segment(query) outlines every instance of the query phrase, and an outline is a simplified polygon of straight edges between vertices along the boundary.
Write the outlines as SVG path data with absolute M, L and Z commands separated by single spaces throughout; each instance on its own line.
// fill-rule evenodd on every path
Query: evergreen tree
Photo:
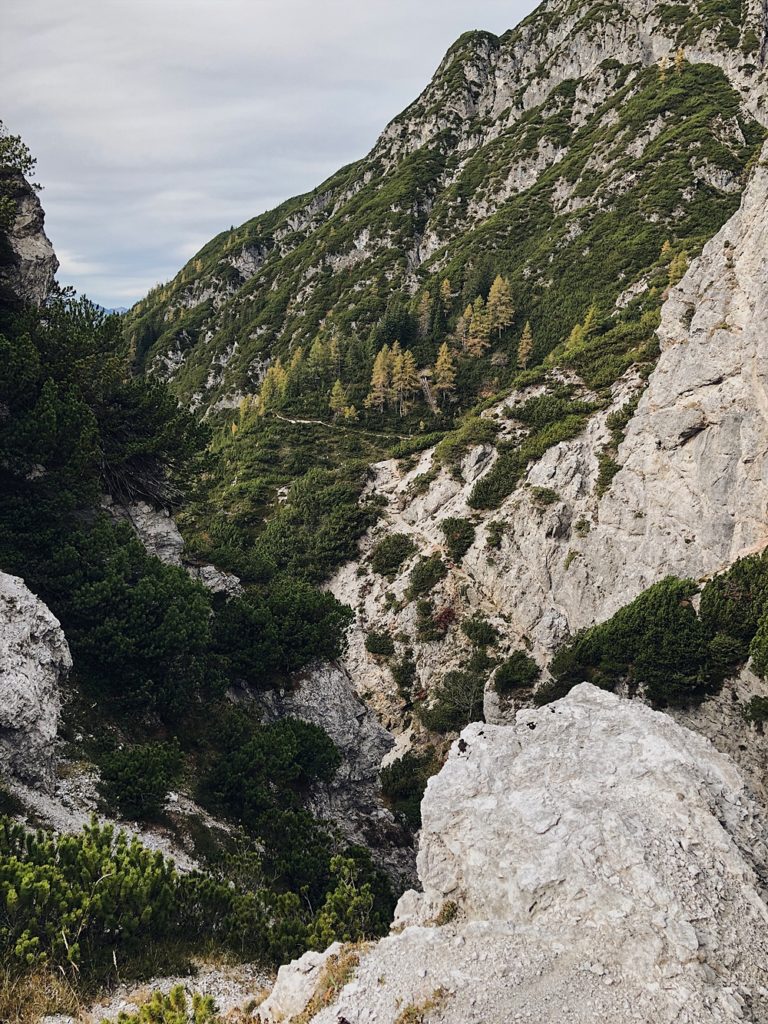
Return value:
M 483 296 L 478 296 L 473 304 L 471 318 L 465 344 L 466 351 L 473 356 L 478 357 L 482 355 L 489 345 L 490 328 L 487 308 Z
M 455 391 L 456 371 L 454 362 L 448 345 L 445 341 L 440 347 L 434 369 L 433 384 L 434 390 L 440 399 Z
M 332 389 L 329 402 L 329 406 L 334 415 L 334 420 L 343 415 L 348 405 L 348 401 L 346 391 L 340 379 L 337 378 Z
M 420 387 L 420 380 L 415 359 L 411 350 L 407 350 L 396 357 L 392 370 L 392 386 L 393 396 L 398 406 L 399 415 L 402 417 L 405 413 L 408 401 Z
M 429 291 L 425 291 L 422 295 L 417 307 L 417 325 L 419 338 L 423 340 L 429 336 L 431 323 L 433 303 L 431 295 Z
M 514 314 L 510 284 L 508 279 L 498 276 L 494 280 L 488 297 L 487 310 L 488 324 L 490 332 L 496 331 L 499 338 L 503 332 L 512 322 Z
M 260 412 L 263 414 L 281 404 L 286 394 L 288 382 L 288 375 L 279 357 L 276 362 L 268 368 L 262 383 L 259 394 L 259 402 Z
M 530 322 L 526 321 L 518 347 L 517 362 L 519 369 L 526 369 L 528 365 L 533 349 L 533 337 Z
M 366 409 L 375 408 L 382 413 L 390 395 L 391 376 L 390 361 L 390 350 L 388 345 L 384 345 L 379 351 L 375 359 L 371 377 L 369 392 L 364 403 Z

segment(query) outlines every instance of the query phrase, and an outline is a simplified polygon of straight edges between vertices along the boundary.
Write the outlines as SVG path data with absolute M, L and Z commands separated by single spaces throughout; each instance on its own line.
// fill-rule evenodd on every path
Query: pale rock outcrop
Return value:
M 317 990 L 322 977 L 323 970 L 331 957 L 338 955 L 342 948 L 341 943 L 335 942 L 325 952 L 308 951 L 297 959 L 279 969 L 273 990 L 264 1002 L 258 1008 L 255 1015 L 257 1020 L 274 1024 L 289 1022 L 305 1009 Z
M 16 300 L 40 306 L 49 294 L 59 263 L 52 246 L 44 231 L 44 213 L 35 189 L 20 175 L 6 174 L 0 170 L 3 180 L 4 192 L 15 204 L 15 216 L 7 231 L 7 237 L 10 249 L 9 259 L 0 261 L 0 288 L 7 289 Z
M 668 716 L 583 684 L 552 706 L 520 712 L 512 728 L 473 724 L 453 746 L 446 766 L 429 783 L 422 807 L 424 821 L 418 863 L 424 893 L 407 893 L 400 901 L 393 933 L 362 954 L 358 970 L 333 1005 L 314 1016 L 315 1024 L 389 1024 L 407 1010 L 430 1006 L 442 1024 L 509 1024 L 516 1021 L 688 1024 L 768 1021 L 768 909 L 765 902 L 766 832 L 737 767 L 703 738 L 679 726 Z M 294 992 L 295 965 L 284 969 L 264 1019 L 273 1022 L 298 1012 L 297 1004 L 280 1005 L 280 993 Z
M 149 554 L 153 555 L 166 564 L 185 567 L 190 576 L 198 581 L 211 592 L 225 594 L 229 596 L 239 596 L 243 589 L 238 577 L 210 564 L 186 564 L 183 558 L 185 542 L 171 513 L 165 509 L 157 509 L 145 502 L 136 502 L 126 506 L 105 497 L 103 506 L 115 520 L 128 522 Z
M 473 485 L 492 467 L 496 454 L 485 444 L 470 451 L 457 475 L 439 468 L 426 488 L 416 484 L 433 467 L 433 453 L 425 452 L 413 466 L 388 461 L 375 466 L 370 491 L 388 499 L 382 522 L 361 546 L 361 562 L 375 542 L 387 533 L 407 532 L 423 555 L 445 547 L 439 522 L 448 515 L 473 520 L 477 537 L 462 561 L 434 591 L 435 606 L 451 606 L 457 622 L 478 610 L 499 627 L 503 640 L 500 651 L 525 644 L 543 666 L 572 632 L 608 617 L 667 574 L 703 579 L 729 566 L 735 559 L 768 546 L 768 477 L 765 471 L 768 447 L 768 334 L 768 146 L 747 185 L 739 210 L 709 243 L 664 303 L 659 334 L 661 353 L 617 454 L 621 467 L 604 496 L 596 494 L 600 452 L 610 439 L 607 418 L 641 393 L 644 383 L 632 371 L 613 386 L 610 406 L 592 417 L 579 437 L 556 445 L 531 467 L 525 480 L 496 511 L 477 511 L 468 504 Z M 365 631 L 387 629 L 393 636 L 409 633 L 415 653 L 419 687 L 428 689 L 463 657 L 461 632 L 456 627 L 442 643 L 420 643 L 415 636 L 413 603 L 392 604 L 405 593 L 411 561 L 394 582 L 359 574 L 355 562 L 343 567 L 328 585 L 335 595 L 358 610 L 345 663 L 359 691 L 371 694 L 370 701 L 386 727 L 404 731 L 411 722 L 388 669 L 376 663 L 364 648 Z M 492 721 L 506 721 L 516 708 L 489 694 L 485 710 Z M 504 424 L 504 407 L 529 396 L 528 391 L 483 414 Z M 547 488 L 557 499 L 543 508 L 536 504 L 534 487 Z M 494 547 L 487 546 L 495 528 L 499 534 Z
M 72 665 L 69 648 L 59 623 L 47 607 L 25 585 L 21 579 L 0 572 L 0 774 L 14 774 L 36 783 L 50 784 L 51 766 L 60 712 L 60 686 Z

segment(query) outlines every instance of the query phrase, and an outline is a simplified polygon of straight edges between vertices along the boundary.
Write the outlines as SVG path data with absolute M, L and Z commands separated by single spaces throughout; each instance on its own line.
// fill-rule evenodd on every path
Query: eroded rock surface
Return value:
M 47 607 L 16 577 L 0 572 L 0 774 L 13 773 L 34 782 L 48 783 L 60 711 L 59 686 L 72 665 L 69 648 L 59 623 Z
M 449 1024 L 508 1024 L 513 1021 L 638 1022 L 689 1024 L 768 1020 L 768 910 L 765 903 L 766 831 L 736 766 L 705 739 L 678 725 L 668 716 L 583 684 L 552 706 L 520 712 L 511 728 L 476 724 L 463 731 L 441 773 L 430 781 L 423 804 L 424 825 L 418 862 L 424 893 L 408 893 L 400 900 L 394 933 L 363 954 L 355 979 L 345 987 L 335 1005 L 318 1013 L 315 1024 L 389 1024 L 408 1007 L 435 1006 L 436 1018 Z
M 365 633 L 373 629 L 411 637 L 418 672 L 414 690 L 429 689 L 469 654 L 457 623 L 479 611 L 501 630 L 501 651 L 526 645 L 543 666 L 573 631 L 608 618 L 652 584 L 670 574 L 702 580 L 767 545 L 768 376 L 768 146 L 745 191 L 740 209 L 709 243 L 665 301 L 659 333 L 661 353 L 617 454 L 620 468 L 606 493 L 598 495 L 599 454 L 611 437 L 606 420 L 640 394 L 643 382 L 631 371 L 613 386 L 611 405 L 593 416 L 580 436 L 556 445 L 530 467 L 525 480 L 497 510 L 479 511 L 468 505 L 472 487 L 494 463 L 494 451 L 485 444 L 470 451 L 457 472 L 435 467 L 433 452 L 425 452 L 414 466 L 390 461 L 377 465 L 370 490 L 388 499 L 382 521 L 361 546 L 361 562 L 378 540 L 389 533 L 408 533 L 422 555 L 446 549 L 440 523 L 446 517 L 463 517 L 475 523 L 475 542 L 431 593 L 436 609 L 449 609 L 456 624 L 443 642 L 422 643 L 417 639 L 415 603 L 402 601 L 415 558 L 407 561 L 394 581 L 358 573 L 358 563 L 347 564 L 332 580 L 329 589 L 359 612 L 345 663 L 360 692 L 367 692 L 383 723 L 397 731 L 407 728 L 408 717 L 389 670 L 365 651 Z M 509 429 L 504 409 L 535 394 L 530 388 L 483 414 Z M 490 694 L 485 706 L 490 718 L 502 722 L 515 712 Z M 554 500 L 543 506 L 536 498 L 536 488 L 546 488 Z
M 13 301 L 40 305 L 49 294 L 59 263 L 52 246 L 44 231 L 44 213 L 36 192 L 33 188 L 21 175 L 5 172 L 0 169 L 3 180 L 4 194 L 15 203 L 15 215 L 7 231 L 8 250 L 0 253 L 0 296 Z
M 385 870 L 399 890 L 415 881 L 415 860 L 411 836 L 382 804 L 379 779 L 380 764 L 394 744 L 392 736 L 379 724 L 375 715 L 358 696 L 346 672 L 335 664 L 324 664 L 298 679 L 295 689 L 279 692 L 267 691 L 257 697 L 267 719 L 293 717 L 318 725 L 326 731 L 342 754 L 342 763 L 332 783 L 314 786 L 308 806 L 318 817 L 332 822 L 347 841 L 369 847 L 376 864 Z

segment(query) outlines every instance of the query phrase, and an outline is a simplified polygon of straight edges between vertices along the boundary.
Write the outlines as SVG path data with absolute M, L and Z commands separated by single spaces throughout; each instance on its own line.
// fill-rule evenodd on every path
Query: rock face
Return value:
M 36 192 L 20 175 L 5 175 L 3 177 L 4 192 L 15 204 L 15 217 L 7 232 L 8 249 L 0 255 L 0 289 L 5 296 L 19 301 L 40 305 L 49 293 L 59 263 L 52 246 L 44 231 L 44 214 Z
M 740 209 L 709 243 L 665 301 L 659 333 L 661 353 L 617 454 L 621 468 L 604 495 L 596 493 L 600 451 L 610 438 L 606 420 L 642 391 L 642 382 L 631 371 L 613 386 L 611 406 L 592 417 L 582 435 L 553 447 L 531 467 L 522 485 L 496 511 L 478 512 L 467 504 L 473 485 L 494 463 L 493 449 L 483 445 L 470 452 L 457 474 L 441 468 L 425 489 L 415 485 L 434 465 L 433 452 L 425 452 L 414 467 L 387 461 L 376 466 L 371 490 L 388 498 L 384 519 L 362 548 L 362 562 L 373 543 L 388 533 L 408 533 L 422 554 L 445 548 L 439 522 L 449 516 L 473 520 L 476 538 L 462 561 L 434 591 L 435 606 L 451 608 L 457 622 L 478 610 L 495 623 L 509 646 L 529 644 L 542 665 L 571 632 L 606 618 L 669 573 L 699 580 L 768 545 L 768 484 L 763 467 L 768 456 L 768 336 L 768 146 L 745 189 Z M 372 629 L 414 634 L 414 604 L 398 609 L 387 595 L 402 596 L 412 560 L 392 584 L 372 575 L 360 577 L 354 562 L 340 570 L 329 589 L 359 611 L 345 665 L 361 690 L 374 691 L 373 703 L 385 724 L 399 730 L 408 722 L 391 676 L 364 650 L 365 631 Z M 428 688 L 468 652 L 457 628 L 441 643 L 415 644 L 419 686 Z M 502 721 L 515 712 L 489 693 L 485 711 L 491 721 Z M 535 488 L 548 488 L 556 500 L 543 507 L 535 501 Z M 512 405 L 536 392 L 531 388 L 506 400 Z M 494 526 L 500 526 L 497 544 L 488 547 Z M 484 415 L 496 419 L 504 409 L 501 405 Z
M 348 675 L 337 665 L 325 664 L 299 679 L 295 689 L 283 692 L 267 691 L 257 696 L 267 719 L 294 717 L 319 726 L 325 730 L 341 752 L 343 761 L 332 783 L 315 788 L 307 804 L 314 814 L 333 823 L 347 842 L 369 847 L 375 864 L 385 870 L 399 890 L 415 881 L 415 861 L 411 836 L 382 804 L 379 780 L 380 764 L 394 744 L 393 738 L 378 722 L 375 715 L 358 696 Z
M 583 684 L 562 700 L 543 709 L 520 711 L 512 728 L 475 724 L 463 731 L 441 773 L 430 781 L 422 807 L 424 823 L 418 862 L 424 893 L 406 893 L 399 904 L 394 932 L 364 953 L 355 979 L 344 988 L 335 1004 L 314 1017 L 316 1024 L 386 1024 L 408 1009 L 435 1008 L 436 1018 L 448 1024 L 507 1024 L 514 1021 L 609 1021 L 690 1024 L 768 1020 L 768 909 L 765 903 L 766 833 L 737 768 L 705 739 L 679 726 L 665 715 Z M 267 1021 L 282 1020 L 273 999 Z
M 52 748 L 56 737 L 60 708 L 59 685 L 71 667 L 72 662 L 68 646 L 58 621 L 44 604 L 29 591 L 21 579 L 0 572 L 0 773 L 13 773 L 32 781 L 47 783 L 50 779 Z
M 197 565 L 185 564 L 183 557 L 185 542 L 172 515 L 165 509 L 157 509 L 145 502 L 136 502 L 129 505 L 121 505 L 106 497 L 103 505 L 115 519 L 129 524 L 148 552 L 167 564 L 185 567 L 190 575 L 213 593 L 223 593 L 229 596 L 237 596 L 242 593 L 242 586 L 238 577 L 209 564 Z
M 768 483 L 763 469 L 768 449 L 768 338 L 765 331 L 768 309 L 768 146 L 744 194 L 740 210 L 707 246 L 663 307 L 660 335 L 662 354 L 618 455 L 622 468 L 598 508 L 599 524 L 586 540 L 565 601 L 570 624 L 579 627 L 594 618 L 604 618 L 657 578 L 671 573 L 699 578 L 729 566 L 737 557 L 763 549 L 768 543 Z

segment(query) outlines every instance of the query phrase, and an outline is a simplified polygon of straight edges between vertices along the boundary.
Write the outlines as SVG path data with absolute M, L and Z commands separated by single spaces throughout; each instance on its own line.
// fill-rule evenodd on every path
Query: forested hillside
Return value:
M 727 785 L 742 808 L 766 800 L 764 723 L 768 720 L 768 594 L 765 394 L 766 24 L 762 2 L 548 1 L 503 37 L 470 31 L 452 46 L 425 92 L 386 128 L 371 153 L 313 190 L 212 239 L 176 276 L 118 317 L 51 283 L 56 266 L 32 180 L 35 162 L 21 139 L 0 131 L 0 627 L 37 602 L 72 672 L 47 664 L 49 638 L 30 626 L 13 670 L 23 684 L 35 666 L 59 675 L 44 766 L 25 777 L 4 754 L 30 732 L 0 718 L 0 968 L 0 1020 L 34 1021 L 43 1011 L 74 1010 L 115 983 L 188 971 L 194 958 L 275 966 L 312 949 L 366 941 L 387 932 L 422 822 L 421 797 L 459 732 L 472 722 L 510 725 L 519 709 L 552 704 L 584 681 L 666 710 L 713 740 L 749 777 Z M 519 731 L 559 734 L 561 713 L 615 741 L 609 709 L 626 718 L 636 754 L 646 734 L 687 752 L 682 776 L 718 790 L 701 748 L 654 716 L 583 688 L 551 713 L 524 711 Z M 406 894 L 401 919 L 464 971 L 464 924 L 498 919 L 472 916 L 471 885 L 446 869 L 435 905 Z M 526 915 L 547 911 L 563 888 L 523 858 L 560 834 L 540 792 L 519 836 Z M 322 1016 L 368 953 L 348 944 L 324 961 L 320 990 L 294 1020 Z M 459 740 L 448 763 L 450 778 L 483 768 L 469 804 L 494 808 L 493 740 L 478 732 L 479 763 Z M 146 1013 L 163 1024 L 215 1020 L 212 1005 L 173 994 Z M 423 1020 L 455 994 L 440 985 L 408 1004 L 397 994 L 397 1024 Z M 439 874 L 454 855 L 432 828 L 421 877 Z M 708 950 L 686 918 L 669 948 Z M 467 873 L 495 879 L 491 839 L 481 861 L 466 853 Z M 72 828 L 79 791 L 104 820 Z M 761 872 L 760 827 L 749 817 L 756 853 L 733 870 Z M 691 827 L 692 846 L 715 820 L 713 801 Z M 452 814 L 441 782 L 430 813 L 444 823 Z M 503 824 L 489 811 L 491 838 L 503 847 Z M 590 751 L 590 778 L 599 794 L 599 752 Z M 391 980 L 378 974 L 375 998 L 390 998 Z M 146 523 L 176 546 L 167 558 Z M 509 935 L 505 924 L 496 954 L 506 966 Z M 394 967 L 395 986 L 414 972 L 409 962 Z
M 371 865 L 368 851 L 350 847 L 305 809 L 305 797 L 314 782 L 331 780 L 341 761 L 336 747 L 321 729 L 294 719 L 261 725 L 255 706 L 233 706 L 226 693 L 239 685 L 261 690 L 287 686 L 293 671 L 341 653 L 351 612 L 285 566 L 231 599 L 215 596 L 180 567 L 166 565 L 146 551 L 131 529 L 102 510 L 106 501 L 127 504 L 139 500 L 176 509 L 188 501 L 205 469 L 209 432 L 178 404 L 163 384 L 135 377 L 120 352 L 118 319 L 67 293 L 54 292 L 44 305 L 4 301 L 0 318 L 0 568 L 18 576 L 52 609 L 64 628 L 74 661 L 65 696 L 64 736 L 76 757 L 91 759 L 100 769 L 103 806 L 113 815 L 144 822 L 162 821 L 167 793 L 181 785 L 231 826 L 214 832 L 199 820 L 195 840 L 202 871 L 180 876 L 168 860 L 96 824 L 78 837 L 37 836 L 5 817 L 0 823 L 0 942 L 8 985 L 0 985 L 0 1017 L 39 985 L 61 998 L 55 978 L 86 991 L 97 982 L 180 966 L 193 951 L 220 949 L 272 963 L 338 936 L 353 939 L 383 928 L 391 908 L 389 884 Z M 22 177 L 34 164 L 20 139 L 1 136 L 4 243 L 14 261 L 7 233 L 14 219 L 14 196 L 32 194 Z M 4 811 L 19 809 L 3 788 Z

